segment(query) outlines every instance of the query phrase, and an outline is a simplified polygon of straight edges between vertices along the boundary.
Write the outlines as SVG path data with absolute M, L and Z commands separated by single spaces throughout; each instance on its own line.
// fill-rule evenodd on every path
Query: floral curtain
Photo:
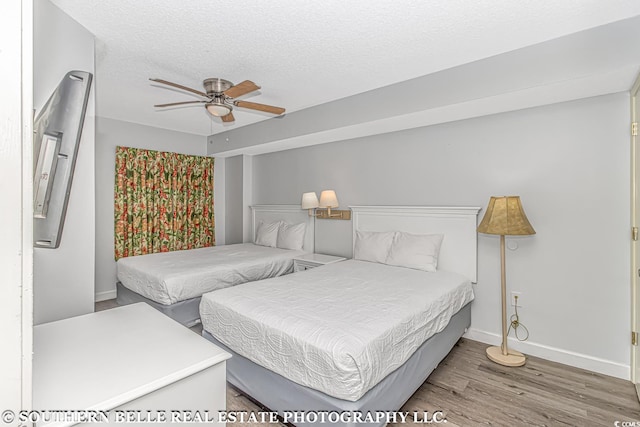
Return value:
M 213 202 L 213 158 L 124 147 L 116 147 L 115 195 L 115 259 L 130 256 L 211 246 L 215 245 L 215 232 Z

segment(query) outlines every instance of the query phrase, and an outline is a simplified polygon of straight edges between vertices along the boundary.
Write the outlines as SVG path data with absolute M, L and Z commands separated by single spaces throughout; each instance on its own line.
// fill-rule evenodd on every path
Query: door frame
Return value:
M 639 171 L 640 168 L 638 156 L 640 152 L 637 147 L 637 143 L 640 138 L 634 135 L 631 127 L 630 131 L 631 139 L 631 187 L 631 229 L 632 233 L 631 244 L 631 324 L 632 338 L 635 333 L 640 332 L 640 307 L 639 272 L 640 264 L 637 258 L 640 252 L 640 238 L 637 234 L 640 227 L 640 218 L 637 217 L 640 213 L 640 206 L 638 206 L 640 199 L 638 192 L 639 188 L 638 181 L 640 180 Z M 639 344 L 636 339 L 636 344 L 631 346 L 631 380 L 635 385 L 640 398 L 640 349 Z M 637 104 L 640 102 L 640 74 L 632 87 L 630 93 L 630 100 L 631 126 L 638 121 L 638 115 L 640 108 Z
M 6 0 L 2 7 L 3 11 L 0 17 L 0 138 L 0 181 L 12 183 L 3 194 L 3 204 L 12 208 L 0 211 L 0 258 L 3 262 L 3 285 L 0 289 L 0 337 L 3 343 L 3 349 L 0 353 L 0 400 L 6 406 L 1 410 L 12 410 L 14 415 L 20 410 L 29 410 L 32 405 L 32 361 L 33 247 L 32 230 L 33 212 L 32 203 L 33 159 L 33 0 Z

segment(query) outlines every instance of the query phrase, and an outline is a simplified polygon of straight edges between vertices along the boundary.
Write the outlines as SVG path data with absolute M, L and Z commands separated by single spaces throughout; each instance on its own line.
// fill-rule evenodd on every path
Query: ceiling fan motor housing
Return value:
M 203 81 L 203 85 L 205 90 L 208 95 L 212 96 L 220 94 L 234 86 L 233 83 L 227 80 L 218 78 L 208 78 Z

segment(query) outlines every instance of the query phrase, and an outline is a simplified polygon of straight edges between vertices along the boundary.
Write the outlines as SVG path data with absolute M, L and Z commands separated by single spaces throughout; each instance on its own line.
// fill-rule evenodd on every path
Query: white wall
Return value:
M 115 171 L 115 146 L 123 146 L 173 152 L 194 155 L 206 155 L 206 138 L 202 136 L 152 127 L 111 119 L 99 117 L 97 123 L 95 171 L 96 175 L 96 242 L 95 251 L 96 259 L 95 280 L 96 284 L 95 293 L 96 301 L 115 298 L 116 268 L 114 257 L 114 193 Z M 224 186 L 224 175 L 215 174 L 218 159 L 214 168 L 214 184 L 217 189 L 220 185 Z M 215 209 L 224 211 L 224 203 L 216 198 L 214 187 Z M 220 232 L 216 226 L 216 238 Z
M 342 207 L 353 205 L 468 205 L 485 207 L 491 195 L 520 195 L 527 214 L 537 233 L 534 237 L 507 238 L 518 243 L 519 249 L 507 252 L 507 273 L 508 289 L 522 293 L 521 319 L 531 333 L 528 343 L 513 345 L 528 353 L 626 378 L 629 374 L 630 345 L 629 230 L 630 219 L 629 94 L 615 94 L 455 122 L 253 157 L 253 203 L 299 203 L 302 192 L 336 189 Z M 479 235 L 479 280 L 475 288 L 471 338 L 498 344 L 500 329 L 499 242 L 496 236 Z M 351 256 L 350 221 L 321 221 L 316 224 L 316 251 Z
M 87 313 L 94 311 L 94 247 L 95 241 L 94 172 L 95 116 L 95 78 L 88 104 L 78 152 L 73 180 L 60 247 L 56 249 L 35 248 L 34 253 L 34 323 L 38 324 Z M 81 70 L 94 74 L 94 36 L 47 0 L 37 0 L 34 5 L 34 108 L 39 111 L 68 71 Z

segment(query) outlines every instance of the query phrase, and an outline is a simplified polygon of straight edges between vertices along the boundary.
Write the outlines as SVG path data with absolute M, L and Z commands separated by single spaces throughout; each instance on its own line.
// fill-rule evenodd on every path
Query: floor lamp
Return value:
M 478 232 L 486 234 L 500 235 L 501 277 L 502 321 L 502 345 L 489 347 L 486 351 L 488 358 L 494 362 L 507 366 L 521 366 L 525 364 L 525 356 L 521 353 L 514 350 L 509 350 L 507 345 L 506 272 L 505 241 L 505 235 L 534 235 L 535 231 L 529 222 L 522 207 L 519 196 L 503 196 L 499 197 L 491 197 L 485 214 L 477 230 Z

